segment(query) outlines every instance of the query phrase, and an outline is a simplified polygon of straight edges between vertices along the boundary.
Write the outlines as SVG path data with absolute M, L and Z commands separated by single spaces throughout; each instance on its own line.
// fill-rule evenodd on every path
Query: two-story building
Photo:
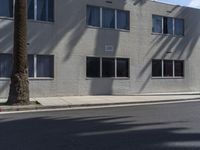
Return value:
M 200 67 L 196 66 L 200 63 L 200 10 L 192 8 L 184 7 L 145 0 L 27 0 L 28 14 L 28 39 L 27 43 L 29 56 L 28 57 L 29 69 L 30 89 L 31 97 L 61 96 L 74 95 L 130 95 L 148 93 L 198 92 L 200 91 Z M 0 97 L 7 97 L 9 88 L 12 65 L 13 31 L 13 8 L 14 0 L 0 0 Z

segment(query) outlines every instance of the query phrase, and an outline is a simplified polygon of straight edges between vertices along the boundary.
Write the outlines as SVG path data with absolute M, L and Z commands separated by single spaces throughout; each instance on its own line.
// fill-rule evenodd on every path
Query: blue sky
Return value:
M 163 2 L 167 3 L 180 5 L 187 6 L 191 7 L 200 8 L 200 0 L 154 0 L 157 1 Z

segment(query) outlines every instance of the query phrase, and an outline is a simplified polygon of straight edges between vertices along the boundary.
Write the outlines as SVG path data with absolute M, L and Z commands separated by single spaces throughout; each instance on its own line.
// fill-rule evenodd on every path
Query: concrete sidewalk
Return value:
M 0 111 L 14 111 L 29 110 L 44 109 L 65 108 L 87 107 L 98 106 L 104 106 L 132 104 L 154 103 L 157 102 L 171 102 L 191 100 L 196 100 L 200 99 L 200 94 L 172 94 L 174 95 L 166 94 L 168 95 L 162 94 L 164 95 L 151 95 L 131 96 L 75 96 L 59 97 L 55 97 L 35 98 L 31 98 L 31 101 L 37 101 L 40 105 L 19 106 L 6 106 L 4 105 L 0 106 Z M 1 99 L 0 102 L 2 103 L 6 101 L 6 99 Z

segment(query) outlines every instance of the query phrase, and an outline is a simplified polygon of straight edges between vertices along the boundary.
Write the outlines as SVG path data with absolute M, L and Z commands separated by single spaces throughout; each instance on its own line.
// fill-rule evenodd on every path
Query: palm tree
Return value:
M 27 0 L 15 0 L 14 19 L 14 40 L 13 59 L 13 68 L 11 77 L 11 81 L 9 94 L 7 104 L 11 105 L 20 104 L 28 104 L 29 102 L 29 87 L 28 74 L 27 55 Z

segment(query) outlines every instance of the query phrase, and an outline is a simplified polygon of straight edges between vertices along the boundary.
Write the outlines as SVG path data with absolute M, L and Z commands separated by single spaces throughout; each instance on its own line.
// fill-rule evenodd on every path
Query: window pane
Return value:
M 28 67 L 29 77 L 34 77 L 34 55 L 28 55 Z
M 173 19 L 168 17 L 164 17 L 163 20 L 163 33 L 166 34 L 173 34 Z
M 12 72 L 12 54 L 0 54 L 0 77 L 10 77 Z
M 179 77 L 183 77 L 184 75 L 184 62 L 182 61 L 175 61 L 175 76 Z
M 48 0 L 48 21 L 49 21 L 53 22 L 54 20 L 54 0 Z
M 91 6 L 87 6 L 87 25 L 93 26 L 100 27 L 100 8 L 98 7 Z
M 13 17 L 13 0 L 0 0 L 0 16 L 9 17 Z
M 29 0 L 27 1 L 28 13 L 28 19 L 34 19 L 34 0 Z
M 128 59 L 118 58 L 117 61 L 117 77 L 129 77 L 129 60 Z
M 162 77 L 162 60 L 152 60 L 152 77 Z
M 153 25 L 152 32 L 158 33 L 162 33 L 162 17 L 160 16 L 153 15 Z
M 165 77 L 169 77 L 173 76 L 173 61 L 171 60 L 164 60 L 164 75 Z
M 47 21 L 48 17 L 47 0 L 37 0 L 37 20 L 46 21 Z
M 115 77 L 115 59 L 113 58 L 102 58 L 102 77 Z
M 127 11 L 117 10 L 117 28 L 120 29 L 124 29 L 129 30 L 130 26 L 129 28 L 130 21 L 129 12 Z
M 175 19 L 175 35 L 184 35 L 184 20 L 182 19 Z
M 41 55 L 37 55 L 37 77 L 53 77 L 54 73 L 54 60 L 53 56 Z
M 100 58 L 91 57 L 87 57 L 87 72 L 86 73 L 87 77 L 100 77 Z
M 103 8 L 102 17 L 102 24 L 104 28 L 115 28 L 115 10 L 113 9 Z

